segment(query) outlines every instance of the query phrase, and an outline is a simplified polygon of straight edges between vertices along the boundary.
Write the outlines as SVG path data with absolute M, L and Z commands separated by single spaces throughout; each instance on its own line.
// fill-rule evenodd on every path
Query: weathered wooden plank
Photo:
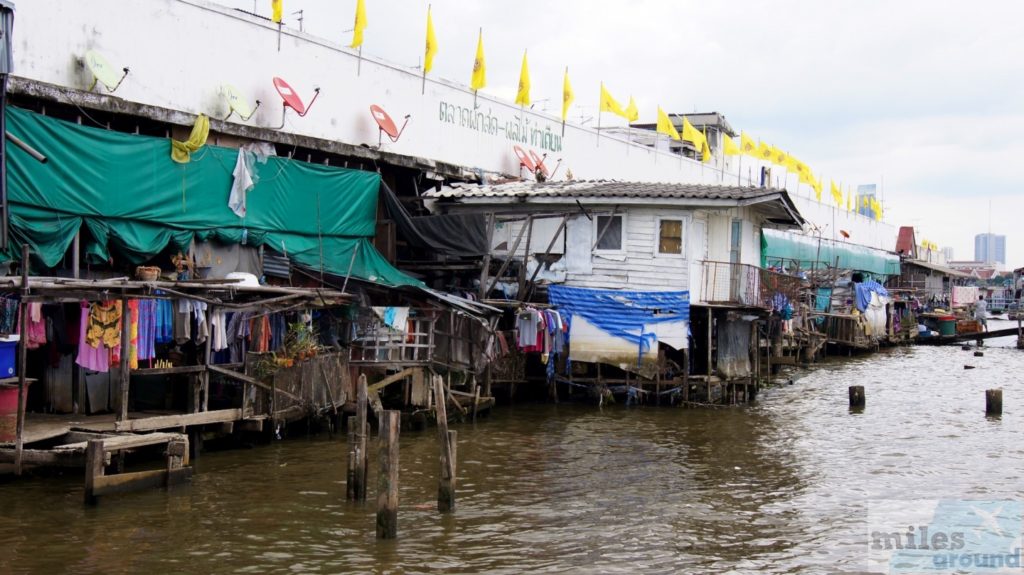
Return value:
M 236 408 L 187 414 L 159 416 L 131 420 L 115 423 L 115 431 L 147 431 L 213 423 L 218 423 L 243 419 L 241 409 Z
M 123 449 L 129 449 L 163 443 L 184 438 L 184 435 L 177 433 L 165 433 L 164 432 L 135 435 L 109 435 L 95 438 L 104 441 L 104 451 L 111 451 Z M 53 451 L 85 451 L 90 440 L 54 446 Z
M 95 478 L 92 491 L 93 497 L 136 491 L 150 488 L 171 486 L 189 480 L 194 470 L 190 467 L 182 467 L 169 471 L 165 469 L 107 475 Z
M 434 375 L 433 384 L 440 450 L 439 457 L 440 468 L 438 490 L 438 511 L 443 513 L 453 511 L 455 507 L 454 470 L 452 447 L 447 421 L 446 404 L 443 381 L 440 375 Z
M 368 391 L 372 392 L 382 389 L 390 384 L 404 379 L 412 375 L 418 368 L 411 367 L 386 377 L 380 381 L 376 382 L 368 387 Z
M 32 466 L 75 467 L 82 467 L 85 463 L 85 443 L 82 449 L 76 450 L 62 450 L 58 451 L 52 450 L 22 449 L 21 465 Z M 0 463 L 13 463 L 15 459 L 15 449 L 1 449 L 0 454 Z
M 295 401 L 300 402 L 304 401 L 300 397 L 283 390 L 274 388 L 274 387 L 254 378 L 236 371 L 230 370 L 214 364 L 211 364 L 207 366 L 210 371 L 247 383 L 268 391 L 283 395 Z

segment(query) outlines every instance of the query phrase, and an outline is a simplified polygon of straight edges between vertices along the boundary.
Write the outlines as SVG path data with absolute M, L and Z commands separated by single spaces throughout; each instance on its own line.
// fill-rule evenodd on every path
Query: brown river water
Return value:
M 442 517 L 435 510 L 438 460 L 435 430 L 402 433 L 399 539 L 379 542 L 374 535 L 375 479 L 371 470 L 369 503 L 346 503 L 344 437 L 293 438 L 252 449 L 204 453 L 191 485 L 110 497 L 91 509 L 82 505 L 82 478 L 76 475 L 0 483 L 0 573 L 567 573 L 854 573 L 866 570 L 868 501 L 880 499 L 1018 499 L 1024 467 L 1024 351 L 1013 350 L 1013 337 L 987 342 L 984 358 L 954 347 L 890 349 L 862 357 L 836 359 L 793 373 L 794 383 L 765 390 L 753 406 L 717 409 L 522 404 L 500 407 L 476 424 L 459 424 L 459 481 L 456 513 Z M 1000 420 L 984 417 L 984 389 L 1004 387 L 1004 414 Z M 864 384 L 868 408 L 858 415 L 847 408 L 847 385 Z M 992 321 L 992 328 L 1009 327 L 1009 322 Z

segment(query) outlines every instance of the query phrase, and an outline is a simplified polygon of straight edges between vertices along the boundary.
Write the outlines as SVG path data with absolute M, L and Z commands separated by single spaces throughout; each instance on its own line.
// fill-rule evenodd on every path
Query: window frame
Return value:
M 691 217 L 686 215 L 658 215 L 655 220 L 653 253 L 654 257 L 659 258 L 685 260 L 687 259 L 688 239 L 688 231 L 690 228 L 690 221 Z M 660 251 L 661 227 L 662 221 L 679 221 L 681 226 L 680 235 L 681 250 L 679 254 L 671 253 L 665 253 Z
M 627 240 L 628 220 L 626 212 L 606 212 L 594 214 L 592 229 L 592 254 L 626 255 L 627 251 Z M 598 247 L 598 237 L 600 230 L 600 217 L 619 217 L 621 222 L 620 249 L 603 249 Z

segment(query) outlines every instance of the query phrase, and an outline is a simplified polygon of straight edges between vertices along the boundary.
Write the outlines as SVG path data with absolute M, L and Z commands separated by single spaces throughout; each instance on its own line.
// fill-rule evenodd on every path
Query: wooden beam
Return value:
M 190 479 L 193 471 L 192 467 L 182 467 L 169 471 L 165 469 L 107 475 L 95 478 L 92 487 L 92 497 L 123 493 L 157 487 L 165 487 L 184 482 Z
M 84 449 L 76 450 L 51 450 L 23 449 L 21 453 L 21 465 L 36 466 L 67 467 L 81 468 L 85 462 L 85 456 Z M 15 449 L 2 449 L 0 453 L 0 463 L 15 463 Z
M 411 367 L 386 377 L 380 381 L 376 382 L 368 387 L 368 391 L 377 391 L 393 383 L 404 379 L 411 376 L 419 368 Z
M 209 364 L 206 369 L 214 372 L 255 386 L 271 392 L 283 395 L 297 402 L 305 402 L 302 398 L 283 390 L 277 389 L 259 380 L 247 375 L 228 369 L 222 367 L 215 364 Z
M 489 294 L 494 288 L 502 275 L 508 267 L 514 256 L 516 250 L 521 241 L 527 226 L 524 226 L 520 231 L 512 247 L 508 252 L 508 256 L 502 264 L 497 273 L 489 285 L 485 293 Z M 527 216 L 527 225 L 532 226 L 533 215 Z
M 241 408 L 228 409 L 176 415 L 157 416 L 114 423 L 116 431 L 146 431 L 181 427 L 240 420 L 242 417 Z
M 118 391 L 120 399 L 118 403 L 118 407 L 117 422 L 122 422 L 128 420 L 128 413 L 130 378 L 129 363 L 130 349 L 130 330 L 131 316 L 128 304 L 128 298 L 122 295 L 121 302 L 121 347 Z

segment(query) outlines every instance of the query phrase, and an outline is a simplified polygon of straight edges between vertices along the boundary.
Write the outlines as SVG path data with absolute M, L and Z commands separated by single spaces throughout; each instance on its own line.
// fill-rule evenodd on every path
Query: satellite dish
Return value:
M 129 72 L 129 67 L 123 67 L 123 73 L 119 78 L 117 72 L 101 54 L 94 50 L 88 50 L 84 56 L 84 64 L 89 69 L 93 76 L 93 81 L 87 90 L 92 91 L 98 82 L 103 84 L 109 92 L 114 92 L 120 85 Z
M 546 156 L 546 154 L 542 157 L 537 155 L 532 149 L 529 153 L 532 159 L 535 166 L 535 172 L 540 171 L 545 178 L 549 177 L 549 172 L 543 161 Z
M 379 127 L 379 136 L 378 149 L 382 144 L 382 135 L 386 133 L 392 142 L 397 142 L 408 122 L 410 116 L 406 115 L 402 128 L 398 129 L 390 116 L 380 106 L 374 105 L 370 105 L 370 112 Z
M 524 149 L 517 145 L 513 147 L 515 153 L 519 160 L 521 168 L 526 168 L 531 174 L 535 172 L 535 166 L 530 157 Z
M 307 107 L 295 91 L 286 81 L 279 77 L 273 77 L 273 83 L 275 88 L 283 100 L 282 125 L 275 129 L 283 128 L 285 123 L 285 116 L 287 108 L 291 107 L 300 117 L 304 117 L 312 106 L 320 92 L 320 87 L 314 88 L 315 94 Z
M 235 112 L 243 121 L 247 121 L 255 112 L 259 107 L 261 102 L 257 99 L 255 108 L 251 108 L 246 98 L 242 95 L 238 89 L 228 83 L 222 86 L 222 92 L 229 106 L 229 114 L 224 118 L 225 122 Z

